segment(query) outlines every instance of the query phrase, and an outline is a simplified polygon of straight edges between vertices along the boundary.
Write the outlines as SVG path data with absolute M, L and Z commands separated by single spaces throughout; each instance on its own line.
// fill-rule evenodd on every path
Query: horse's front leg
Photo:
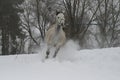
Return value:
M 60 47 L 57 47 L 53 56 L 53 58 L 55 58 L 57 54 L 60 49 Z
M 50 52 L 50 46 L 48 46 L 46 53 L 46 58 L 45 56 L 46 60 L 49 56 Z

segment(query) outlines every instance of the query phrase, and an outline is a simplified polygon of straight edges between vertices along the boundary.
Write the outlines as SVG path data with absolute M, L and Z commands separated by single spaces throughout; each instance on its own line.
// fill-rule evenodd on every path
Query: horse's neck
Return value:
M 56 25 L 55 32 L 56 30 L 56 34 L 60 32 L 61 32 L 62 28 L 62 26 L 60 25 Z
M 56 27 L 56 31 L 59 32 L 60 31 L 62 26 L 58 25 Z

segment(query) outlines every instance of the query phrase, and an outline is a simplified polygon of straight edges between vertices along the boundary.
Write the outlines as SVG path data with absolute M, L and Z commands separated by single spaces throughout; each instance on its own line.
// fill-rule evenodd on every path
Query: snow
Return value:
M 56 58 L 54 60 L 52 57 L 52 53 L 50 58 L 46 60 L 44 59 L 45 53 L 44 55 L 45 49 L 45 48 L 39 51 L 39 54 L 30 54 L 18 55 L 4 56 L 0 56 L 0 80 L 120 80 L 120 47 L 112 48 L 97 49 L 89 50 L 80 50 L 79 46 L 75 43 L 73 41 L 69 41 L 59 52 Z

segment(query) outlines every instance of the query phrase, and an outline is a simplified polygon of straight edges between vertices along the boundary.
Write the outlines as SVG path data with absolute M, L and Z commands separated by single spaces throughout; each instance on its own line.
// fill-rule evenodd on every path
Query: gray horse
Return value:
M 59 50 L 64 44 L 66 40 L 65 32 L 63 30 L 64 25 L 65 21 L 64 14 L 62 13 L 57 13 L 56 16 L 56 20 L 54 24 L 50 26 L 49 30 L 46 32 L 45 40 L 47 44 L 46 58 L 48 58 L 48 57 L 50 53 L 50 49 L 53 47 L 55 47 L 55 52 L 53 57 L 55 58 Z

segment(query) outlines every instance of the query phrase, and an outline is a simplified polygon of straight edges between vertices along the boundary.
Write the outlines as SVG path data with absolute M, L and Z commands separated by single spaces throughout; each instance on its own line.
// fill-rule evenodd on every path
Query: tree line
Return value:
M 0 20 L 1 48 L 1 54 L 3 55 L 16 54 L 30 53 L 34 53 L 33 49 L 42 47 L 42 43 L 44 42 L 45 32 L 49 29 L 49 25 L 53 24 L 55 20 L 55 14 L 56 10 L 62 11 L 65 15 L 66 22 L 64 30 L 66 34 L 68 40 L 71 39 L 78 41 L 81 48 L 98 48 L 111 47 L 115 47 L 120 46 L 120 0 L 9 0 L 11 1 L 5 0 L 1 0 L 0 3 Z

